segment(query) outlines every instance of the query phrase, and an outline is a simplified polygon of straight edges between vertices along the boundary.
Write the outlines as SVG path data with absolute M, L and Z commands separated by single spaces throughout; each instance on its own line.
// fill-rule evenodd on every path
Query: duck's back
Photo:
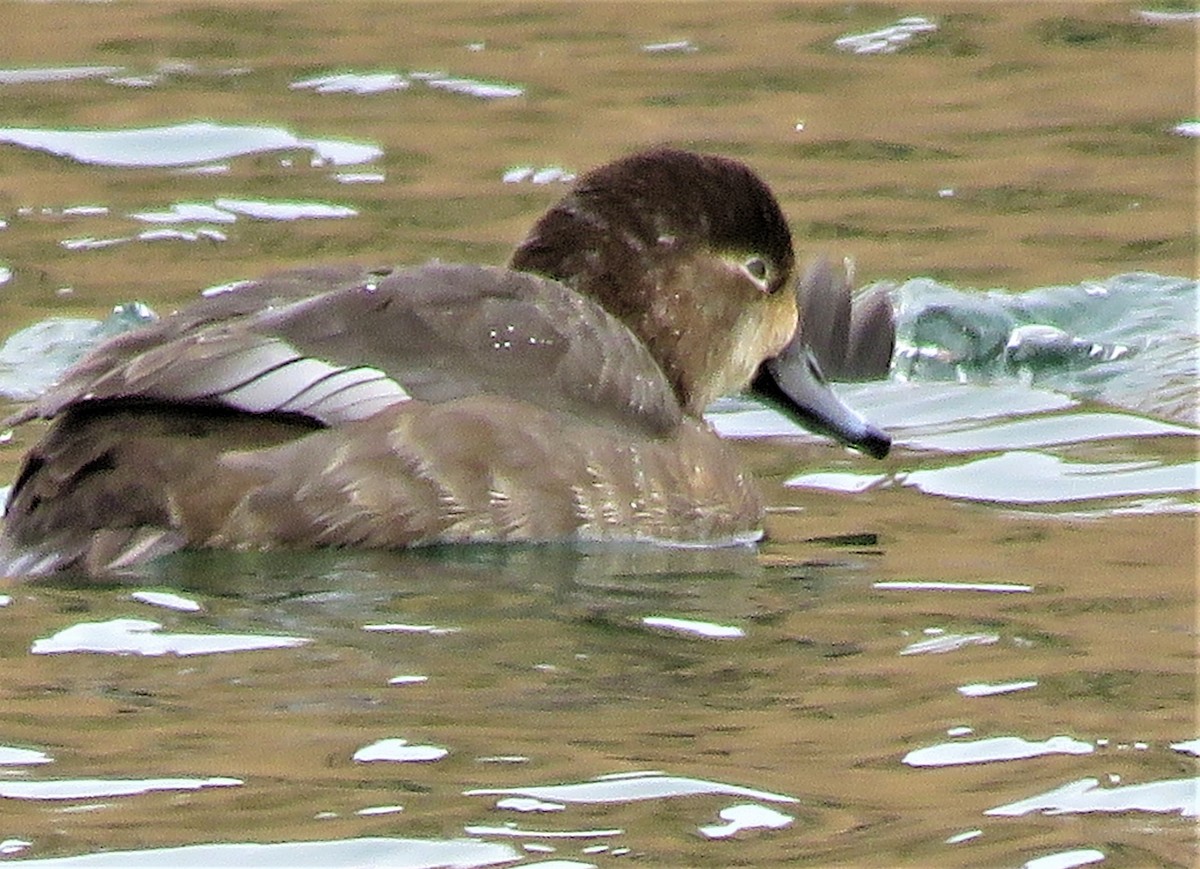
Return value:
M 752 534 L 759 519 L 759 501 L 726 449 L 701 422 L 686 417 L 656 363 L 632 333 L 596 305 L 552 281 L 505 270 L 435 264 L 401 271 L 340 268 L 290 272 L 229 288 L 151 326 L 107 342 L 73 368 L 61 383 L 17 419 L 52 418 L 51 430 L 30 453 L 11 493 L 2 548 L 10 571 L 43 572 L 81 562 L 94 571 L 119 566 L 184 545 L 254 548 L 303 544 L 396 546 L 455 541 L 650 538 L 710 543 Z

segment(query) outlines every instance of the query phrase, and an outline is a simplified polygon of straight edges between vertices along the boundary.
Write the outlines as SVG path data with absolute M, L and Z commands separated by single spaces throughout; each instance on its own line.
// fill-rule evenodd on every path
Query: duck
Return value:
M 711 547 L 755 542 L 762 537 L 763 498 L 735 455 L 702 418 L 711 401 L 749 386 L 785 411 L 874 456 L 885 455 L 891 440 L 837 400 L 800 336 L 790 228 L 771 189 L 748 165 L 727 157 L 659 146 L 624 156 L 587 173 L 534 224 L 505 267 L 431 262 L 416 266 L 326 265 L 296 268 L 212 289 L 172 314 L 99 344 L 8 425 L 48 419 L 49 427 L 27 453 L 9 493 L 0 543 L 0 569 L 10 575 L 121 573 L 181 548 L 263 550 L 315 547 L 404 548 L 443 544 L 599 542 Z

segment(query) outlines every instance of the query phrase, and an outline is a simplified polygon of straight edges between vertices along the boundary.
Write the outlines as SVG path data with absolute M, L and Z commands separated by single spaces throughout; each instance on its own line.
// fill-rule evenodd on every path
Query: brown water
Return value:
M 781 485 L 805 469 L 903 474 L 940 466 L 946 458 L 902 445 L 882 466 L 808 439 L 755 437 L 741 445 L 773 508 L 758 552 L 578 552 L 565 548 L 176 558 L 148 581 L 202 603 L 197 615 L 131 601 L 132 588 L 8 584 L 0 614 L 0 745 L 44 751 L 54 763 L 0 766 L 0 839 L 31 842 L 19 855 L 43 857 L 203 843 L 477 838 L 511 847 L 528 864 L 556 858 L 603 866 L 1016 865 L 1054 852 L 1099 849 L 1107 866 L 1192 865 L 1196 822 L 1177 807 L 1155 812 L 1120 787 L 1193 780 L 1197 759 L 1170 744 L 1196 739 L 1196 513 L 1175 503 L 1120 512 L 1107 500 L 1023 507 L 939 497 L 897 484 L 848 495 Z M 930 275 L 965 287 L 1069 284 L 1135 270 L 1194 276 L 1195 141 L 1169 132 L 1195 112 L 1195 24 L 1144 25 L 1129 4 L 928 4 L 941 29 L 894 55 L 858 56 L 834 50 L 833 39 L 892 23 L 911 9 L 871 5 L 159 4 L 9 3 L 0 68 L 93 65 L 161 78 L 141 88 L 88 79 L 0 85 L 0 128 L 140 128 L 199 120 L 278 127 L 304 138 L 372 142 L 384 155 L 365 166 L 311 167 L 306 149 L 231 158 L 221 175 L 90 165 L 0 144 L 0 260 L 14 275 L 0 290 L 0 336 L 50 316 L 102 316 L 114 302 L 140 298 L 165 311 L 203 287 L 317 259 L 419 262 L 431 257 L 498 263 L 563 185 L 500 182 L 512 166 L 587 168 L 648 143 L 669 142 L 743 157 L 771 183 L 793 223 L 800 255 L 854 256 L 860 280 Z M 310 638 L 298 648 L 180 657 L 30 654 L 33 643 L 79 623 L 148 618 L 172 633 L 274 634 Z M 798 803 L 723 794 L 568 804 L 562 811 L 521 814 L 464 791 L 591 781 L 595 776 L 649 770 L 793 797 Z M 65 250 L 64 239 L 128 237 L 150 227 L 124 215 L 222 198 L 335 203 L 358 210 L 352 219 L 239 220 L 217 226 L 227 241 L 132 241 L 97 249 Z M 288 85 L 320 74 L 431 71 L 524 87 L 522 97 L 485 100 L 424 85 L 372 95 L 322 94 Z M 913 749 L 1003 736 L 1073 739 L 1091 752 L 919 769 L 902 761 Z M 2 796 L 11 782 L 236 777 L 240 786 L 64 800 Z M 1194 437 L 1113 438 L 1059 450 L 1069 461 L 1183 463 L 1196 455 Z M 1118 793 L 1116 812 L 983 814 L 1089 777 Z M 713 840 L 698 832 L 732 804 L 749 802 L 792 816 L 790 826 Z M 393 736 L 450 751 L 434 763 L 354 763 L 354 751 Z M 656 614 L 741 628 L 739 639 L 705 639 L 645 625 Z M 875 586 L 897 581 L 1011 584 L 1031 591 L 920 591 Z M 987 641 L 939 654 L 901 654 L 913 644 L 953 633 Z M 0 451 L 6 480 L 34 433 L 21 430 Z M 968 698 L 957 687 L 1024 681 L 1035 688 Z M 366 632 L 381 622 L 456 628 L 455 632 Z M 597 833 L 576 839 L 495 832 L 509 821 L 524 830 Z M 383 172 L 383 183 L 338 184 L 333 171 Z M 642 45 L 687 39 L 697 51 L 646 52 Z M 63 214 L 77 205 L 108 206 L 108 214 Z M 360 808 L 395 805 L 403 812 L 357 816 Z M 422 684 L 388 685 L 405 673 L 429 677 Z

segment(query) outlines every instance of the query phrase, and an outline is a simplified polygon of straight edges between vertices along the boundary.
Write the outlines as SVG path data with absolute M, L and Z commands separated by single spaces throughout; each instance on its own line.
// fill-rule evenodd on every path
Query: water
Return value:
M 192 6 L 161 2 L 151 15 L 97 4 L 29 4 L 9 23 L 0 86 L 0 388 L 9 407 L 29 398 L 88 343 L 150 314 L 133 301 L 164 312 L 208 289 L 283 266 L 322 260 L 501 262 L 538 213 L 582 170 L 635 147 L 668 140 L 747 158 L 777 189 L 803 256 L 855 257 L 861 282 L 891 280 L 902 315 L 901 346 L 889 380 L 840 387 L 855 406 L 895 435 L 894 455 L 877 463 L 800 433 L 764 408 L 734 399 L 713 407 L 709 420 L 737 443 L 772 506 L 762 547 L 712 552 L 530 546 L 375 553 L 183 554 L 119 585 L 5 582 L 0 599 L 0 855 L 45 866 L 426 866 L 1029 865 L 1189 865 L 1195 861 L 1196 291 L 1194 259 L 1194 22 L 1170 8 L 941 5 L 912 11 L 924 24 L 866 5 L 620 7 Z M 5 481 L 36 431 L 22 428 L 0 442 Z M 889 47 L 858 55 L 837 40 L 871 34 Z

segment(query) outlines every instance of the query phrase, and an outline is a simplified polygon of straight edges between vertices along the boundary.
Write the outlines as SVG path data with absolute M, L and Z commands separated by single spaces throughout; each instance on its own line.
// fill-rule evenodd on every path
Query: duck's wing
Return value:
M 891 286 L 885 283 L 878 283 L 855 295 L 852 304 L 851 326 L 844 375 L 845 379 L 858 381 L 884 379 L 888 376 L 895 349 L 896 316 L 891 297 Z
M 835 271 L 827 259 L 821 257 L 811 265 L 797 284 L 798 304 L 800 315 L 798 333 L 815 355 L 826 376 L 835 381 L 858 381 L 880 379 L 887 376 L 895 344 L 895 313 L 891 304 L 889 284 L 877 284 L 856 295 L 852 291 L 852 269 Z
M 850 337 L 852 305 L 848 278 L 843 274 L 836 275 L 828 260 L 822 257 L 811 264 L 797 284 L 799 318 L 798 333 L 817 358 L 826 375 L 838 380 L 846 364 Z
M 631 332 L 600 308 L 554 281 L 496 268 L 431 264 L 399 270 L 345 267 L 287 272 L 232 286 L 146 328 L 117 337 L 98 347 L 65 374 L 60 383 L 13 421 L 54 416 L 86 402 L 148 401 L 224 407 L 241 412 L 300 415 L 329 426 L 367 417 L 411 398 L 436 403 L 478 394 L 508 396 L 540 407 L 659 433 L 671 430 L 680 420 L 679 406 L 660 369 Z

